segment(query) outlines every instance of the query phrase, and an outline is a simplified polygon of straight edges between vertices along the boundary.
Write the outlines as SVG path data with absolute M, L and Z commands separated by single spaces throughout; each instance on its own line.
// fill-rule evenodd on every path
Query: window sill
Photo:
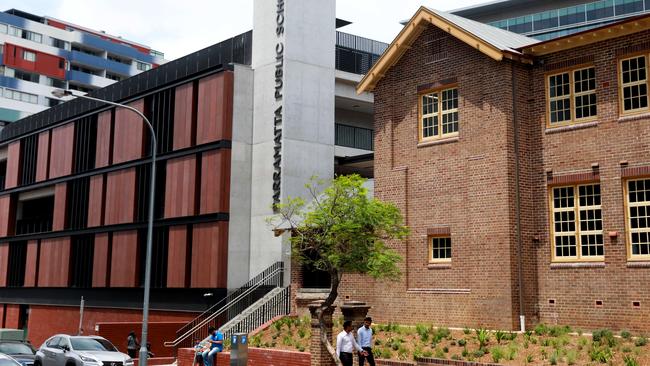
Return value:
M 450 260 L 449 262 L 444 262 L 428 263 L 427 268 L 427 269 L 431 270 L 450 269 L 452 268 L 452 264 Z
M 628 262 L 627 263 L 627 268 L 650 268 L 650 261 L 630 261 Z
M 605 262 L 556 262 L 550 264 L 550 269 L 561 269 L 582 268 L 605 268 Z
M 458 142 L 460 137 L 456 136 L 454 137 L 444 138 L 436 140 L 419 142 L 416 147 L 419 148 L 431 146 L 444 144 Z
M 547 127 L 545 130 L 545 134 L 550 134 L 576 130 L 594 127 L 597 127 L 599 123 L 598 121 L 594 121 L 590 122 L 587 122 L 577 123 L 569 125 L 557 127 Z
M 644 112 L 642 113 L 629 115 L 625 115 L 618 118 L 618 122 L 621 123 L 634 121 L 646 119 L 650 119 L 650 112 Z

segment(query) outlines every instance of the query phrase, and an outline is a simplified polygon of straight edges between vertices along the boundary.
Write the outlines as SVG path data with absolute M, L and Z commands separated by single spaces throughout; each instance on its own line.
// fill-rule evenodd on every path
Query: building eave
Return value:
M 452 36 L 474 48 L 491 58 L 497 61 L 501 61 L 504 57 L 505 52 L 453 23 L 439 16 L 425 7 L 420 7 L 415 14 L 397 36 L 375 64 L 362 79 L 357 86 L 357 94 L 373 91 L 378 82 L 382 79 L 387 71 L 398 62 L 401 57 L 429 24 L 434 25 Z M 508 52 L 508 54 L 513 54 L 513 52 Z
M 520 52 L 525 55 L 530 56 L 541 56 L 586 45 L 636 33 L 650 29 L 650 13 L 625 19 L 618 22 L 557 38 L 521 48 Z

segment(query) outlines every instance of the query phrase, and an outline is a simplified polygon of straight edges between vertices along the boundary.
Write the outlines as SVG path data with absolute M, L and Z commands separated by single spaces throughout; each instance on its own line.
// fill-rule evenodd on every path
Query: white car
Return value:
M 52 337 L 45 341 L 36 353 L 36 358 L 33 366 L 133 366 L 133 360 L 126 354 L 119 352 L 107 339 L 97 336 L 72 336 L 61 334 Z
M 21 364 L 10 356 L 5 354 L 0 353 L 0 366 L 21 366 Z

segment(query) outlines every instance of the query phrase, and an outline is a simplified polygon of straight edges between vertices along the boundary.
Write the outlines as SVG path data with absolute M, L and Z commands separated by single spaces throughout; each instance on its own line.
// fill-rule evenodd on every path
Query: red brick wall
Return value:
M 310 353 L 269 349 L 255 348 L 250 347 L 248 350 L 248 365 L 253 366 L 311 366 Z M 178 366 L 193 366 L 193 362 L 195 354 L 194 349 L 186 348 L 182 348 L 178 350 L 177 363 Z M 230 365 L 230 352 L 224 352 L 218 354 L 217 365 Z
M 640 284 L 650 283 L 650 267 L 636 268 L 628 267 L 624 200 L 621 161 L 627 161 L 630 166 L 650 166 L 649 152 L 650 140 L 650 114 L 638 115 L 631 120 L 619 117 L 619 99 L 616 56 L 624 57 L 631 54 L 634 47 L 649 53 L 647 45 L 650 40 L 650 32 L 645 32 L 570 50 L 542 58 L 547 68 L 534 68 L 530 94 L 535 96 L 531 102 L 534 112 L 531 122 L 532 137 L 539 151 L 533 158 L 539 169 L 531 183 L 535 210 L 531 211 L 541 242 L 535 247 L 539 282 L 539 315 L 542 322 L 568 324 L 587 329 L 605 327 L 617 329 L 623 328 L 650 331 L 650 292 L 641 289 Z M 601 190 L 605 261 L 600 267 L 552 268 L 546 179 L 544 172 L 551 169 L 554 176 L 578 172 L 591 172 L 593 163 L 597 163 Z M 596 72 L 596 87 L 598 114 L 597 124 L 586 128 L 550 133 L 545 127 L 544 73 L 560 63 L 573 63 L 590 57 Z M 619 237 L 611 238 L 606 234 L 611 231 L 618 232 Z M 603 307 L 595 307 L 595 300 L 603 300 Z M 641 305 L 638 309 L 632 306 L 632 301 L 639 301 Z M 549 299 L 555 299 L 555 305 L 549 304 Z
M 157 357 L 169 357 L 174 355 L 174 348 L 165 347 L 163 342 L 175 340 L 176 336 L 176 331 L 186 324 L 186 322 L 150 322 L 148 329 L 148 342 L 151 343 L 151 351 Z M 99 322 L 95 324 L 100 328 L 96 333 L 112 342 L 119 349 L 126 353 L 127 347 L 126 338 L 130 331 L 134 331 L 140 341 L 141 330 L 142 332 L 141 322 Z
M 28 333 L 27 338 L 37 347 L 41 345 L 44 340 L 57 333 L 76 334 L 78 329 L 79 321 L 79 307 L 67 307 L 39 306 L 31 305 L 28 323 Z M 95 327 L 96 323 L 115 322 L 141 322 L 143 313 L 139 310 L 128 310 L 101 308 L 93 308 L 85 307 L 84 312 L 84 318 L 82 327 L 86 335 L 96 334 Z M 195 313 L 150 311 L 149 321 L 153 323 L 160 322 L 173 322 L 182 323 L 194 319 Z M 125 341 L 130 329 L 123 334 L 123 341 L 118 338 L 115 344 L 120 350 L 125 350 Z M 159 349 L 161 345 L 157 341 L 152 343 L 153 349 Z M 149 332 L 153 338 L 153 332 Z
M 512 301 L 516 298 L 514 252 L 517 245 L 510 230 L 513 226 L 513 199 L 511 193 L 513 174 L 510 162 L 512 155 L 512 125 L 511 68 L 508 62 L 497 62 L 452 37 L 447 38 L 444 45 L 448 58 L 434 63 L 427 63 L 429 49 L 424 40 L 445 37 L 446 33 L 430 25 L 378 85 L 375 92 L 375 197 L 395 203 L 399 207 L 412 233 L 406 241 L 389 243 L 404 259 L 400 266 L 404 274 L 397 283 L 378 282 L 352 274 L 344 280 L 340 298 L 367 301 L 373 306 L 369 314 L 381 322 L 392 321 L 406 323 L 431 322 L 439 325 L 470 326 L 484 326 L 510 329 L 518 324 L 518 305 Z M 418 147 L 418 87 L 433 83 L 444 85 L 457 85 L 459 94 L 459 137 L 439 144 Z M 452 261 L 450 265 L 428 266 L 427 230 L 441 226 L 449 226 L 452 240 Z

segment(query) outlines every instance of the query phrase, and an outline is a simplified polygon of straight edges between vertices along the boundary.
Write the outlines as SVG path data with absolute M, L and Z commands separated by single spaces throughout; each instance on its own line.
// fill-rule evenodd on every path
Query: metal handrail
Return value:
M 283 268 L 283 262 L 276 262 L 258 274 L 236 290 L 231 292 L 224 298 L 206 310 L 191 321 L 176 331 L 177 336 L 185 331 L 189 328 L 193 328 L 197 323 L 202 321 L 202 319 L 209 316 L 215 312 L 215 311 L 234 299 L 240 293 L 253 286 L 262 279 L 268 277 L 270 272 L 274 271 L 278 268 Z
M 218 311 L 214 312 L 198 323 L 191 327 L 192 328 L 179 336 L 173 341 L 163 343 L 167 347 L 176 347 L 181 343 L 205 326 L 210 322 L 230 309 L 240 301 L 255 291 L 262 287 L 262 285 L 267 284 L 271 278 L 275 275 L 283 274 L 284 270 L 283 265 L 276 269 L 253 285 L 254 286 L 249 287 L 223 306 Z M 282 277 L 281 277 L 276 285 L 282 286 Z M 216 305 L 211 308 L 213 308 L 224 301 L 222 300 Z M 202 315 L 206 313 L 205 311 Z
M 256 329 L 276 316 L 283 315 L 288 315 L 290 312 L 290 286 L 288 286 L 259 307 L 249 314 L 234 326 L 224 332 L 224 337 L 228 338 L 234 333 L 241 333 L 239 332 L 249 333 L 255 329 Z

